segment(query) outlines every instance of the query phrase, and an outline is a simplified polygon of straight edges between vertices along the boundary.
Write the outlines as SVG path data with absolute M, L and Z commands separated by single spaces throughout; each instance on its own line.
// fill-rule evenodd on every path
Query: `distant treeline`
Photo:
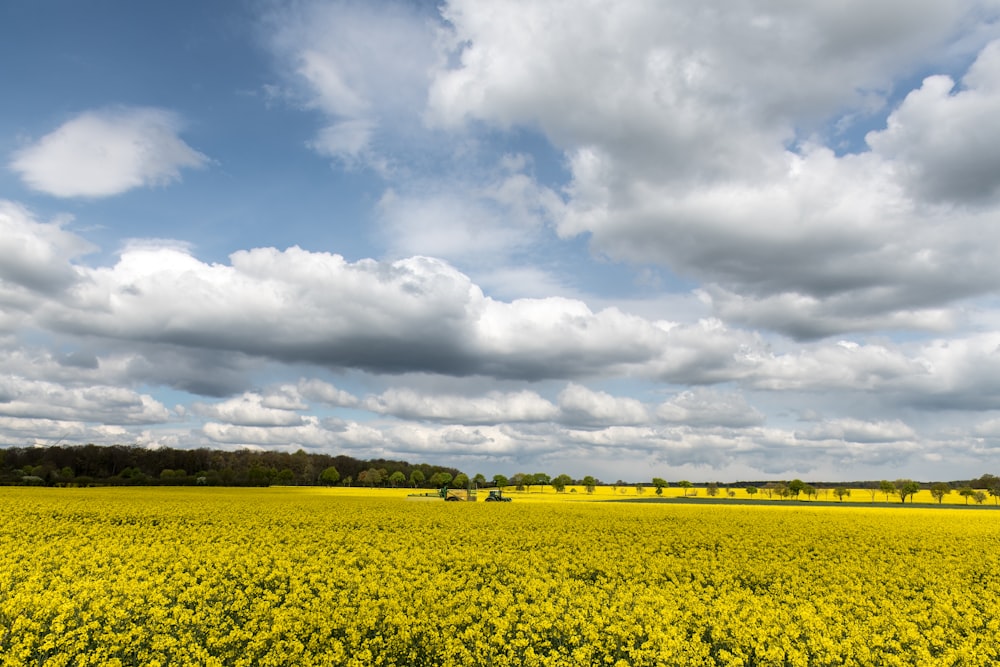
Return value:
M 972 479 L 950 480 L 944 482 L 954 489 L 965 487 L 976 489 L 988 490 L 1000 486 L 1000 478 L 988 473 Z M 812 485 L 817 488 L 831 488 L 841 487 L 855 489 L 879 489 L 887 484 L 886 480 L 855 480 L 851 481 L 812 481 Z M 750 486 L 761 488 L 782 483 L 770 480 L 740 481 L 725 484 L 717 482 L 720 487 L 742 488 Z M 942 480 L 921 481 L 914 482 L 922 489 L 928 489 Z
M 450 480 L 461 472 L 454 468 L 381 459 L 363 460 L 344 455 L 334 456 L 300 450 L 294 453 L 268 451 L 236 450 L 148 448 L 126 445 L 101 446 L 90 444 L 81 446 L 13 447 L 0 449 L 0 484 L 57 485 L 192 485 L 247 486 L 335 484 L 339 485 L 426 486 L 445 477 Z

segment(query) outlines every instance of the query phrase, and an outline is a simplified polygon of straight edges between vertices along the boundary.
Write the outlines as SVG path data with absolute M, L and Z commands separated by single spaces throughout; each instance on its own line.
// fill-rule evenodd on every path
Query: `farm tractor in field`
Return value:
M 485 502 L 512 502 L 512 498 L 504 496 L 502 489 L 494 489 L 489 491 L 489 495 L 485 500 Z

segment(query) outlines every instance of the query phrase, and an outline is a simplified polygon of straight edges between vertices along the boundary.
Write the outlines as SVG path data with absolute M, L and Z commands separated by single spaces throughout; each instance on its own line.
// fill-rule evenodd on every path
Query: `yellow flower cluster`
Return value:
M 916 665 L 1000 664 L 1000 513 L 940 509 L 576 503 L 408 503 L 397 495 L 343 495 L 320 489 L 17 489 L 0 490 L 0 665 L 109 665 L 564 666 L 723 665 L 727 666 Z

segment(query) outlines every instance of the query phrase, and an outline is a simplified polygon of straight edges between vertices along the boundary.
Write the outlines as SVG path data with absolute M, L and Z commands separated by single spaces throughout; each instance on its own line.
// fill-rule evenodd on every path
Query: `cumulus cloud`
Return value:
M 118 425 L 162 423 L 170 418 L 169 412 L 164 406 L 147 394 L 138 394 L 128 389 L 108 386 L 68 387 L 55 383 L 21 378 L 14 376 L 0 376 L 0 415 L 12 418 L 33 419 Z
M 908 441 L 913 439 L 916 435 L 912 428 L 898 420 L 888 421 L 869 422 L 855 419 L 839 419 L 824 422 L 806 431 L 797 432 L 795 437 L 805 440 L 835 440 L 856 443 L 874 443 Z
M 207 157 L 190 147 L 178 136 L 182 125 L 178 115 L 162 109 L 137 107 L 118 107 L 81 113 L 35 142 L 17 151 L 9 165 L 30 188 L 58 197 L 100 198 L 119 194 L 138 187 L 163 186 L 181 180 L 181 169 L 203 168 L 209 161 Z
M 96 249 L 80 237 L 64 229 L 69 220 L 41 222 L 26 208 L 13 202 L 0 200 L 0 298 L 14 300 L 18 291 L 28 290 L 47 294 L 51 294 L 65 288 L 79 278 L 72 265 L 73 260 Z
M 201 393 L 219 394 L 237 378 L 249 357 L 388 373 L 418 371 L 457 376 L 480 375 L 518 379 L 573 378 L 595 373 L 651 372 L 660 377 L 712 382 L 740 373 L 739 365 L 753 339 L 714 323 L 691 325 L 657 322 L 609 308 L 595 312 L 580 300 L 553 297 L 502 302 L 487 297 L 467 276 L 442 261 L 418 256 L 384 263 L 370 260 L 349 263 L 340 256 L 291 248 L 285 251 L 264 248 L 234 253 L 229 264 L 205 264 L 177 245 L 146 244 L 127 247 L 113 267 L 79 268 L 80 279 L 58 299 L 37 304 L 33 313 L 36 324 L 65 334 L 131 342 L 147 352 L 133 360 L 132 376 L 138 378 L 157 372 L 174 373 L 173 385 Z M 219 374 L 196 373 L 199 363 L 219 370 Z M 202 390 L 192 384 L 199 378 L 207 384 Z
M 358 404 L 358 399 L 354 395 L 331 384 L 315 378 L 308 379 L 302 378 L 298 383 L 296 388 L 300 396 L 305 399 L 319 402 L 326 405 L 338 407 L 352 407 Z
M 992 147 L 1000 143 L 1000 131 L 993 119 L 1000 115 L 1000 40 L 986 46 L 963 78 L 961 88 L 949 75 L 930 76 L 889 115 L 886 129 L 869 133 L 865 141 L 878 153 L 896 163 L 902 181 L 915 199 L 937 202 L 983 202 L 996 199 L 1000 185 L 1000 157 Z
M 262 395 L 258 393 L 247 392 L 241 396 L 214 404 L 200 403 L 193 404 L 192 408 L 196 413 L 208 418 L 222 421 L 233 425 L 257 427 L 296 426 L 303 423 L 303 418 L 297 411 L 308 407 L 297 400 L 288 400 L 287 396 Z
M 889 3 L 872 12 L 848 6 L 774 8 L 752 2 L 737 9 L 636 3 L 611 8 L 550 3 L 513 3 L 486 11 L 474 3 L 455 1 L 443 8 L 454 38 L 455 64 L 438 70 L 429 94 L 430 117 L 445 126 L 482 121 L 502 127 L 538 127 L 564 153 L 572 176 L 557 227 L 564 237 L 587 235 L 595 251 L 622 261 L 659 264 L 683 275 L 705 280 L 709 302 L 721 317 L 806 338 L 889 327 L 940 330 L 953 324 L 945 308 L 960 299 L 992 291 L 1000 278 L 991 259 L 1000 249 L 1000 236 L 990 231 L 997 210 L 980 206 L 995 199 L 997 169 L 992 145 L 997 49 L 988 29 L 957 44 L 953 39 L 970 17 L 996 16 L 996 8 L 975 3 L 903 7 Z M 886 130 L 869 133 L 867 150 L 843 155 L 834 150 L 840 132 L 884 109 L 896 80 L 918 68 L 949 67 L 982 49 L 955 92 L 948 77 L 931 77 L 891 113 Z
M 626 397 L 616 397 L 602 391 L 594 391 L 582 385 L 571 383 L 558 395 L 558 405 L 562 412 L 562 421 L 585 427 L 597 424 L 602 426 L 619 425 L 641 425 L 649 422 L 649 414 L 645 405 L 637 399 Z
M 377 396 L 370 397 L 362 403 L 366 409 L 379 414 L 392 415 L 401 418 L 467 424 L 496 424 L 527 421 L 541 421 L 550 420 L 558 414 L 556 407 L 536 393 L 527 390 L 511 393 L 491 392 L 481 397 L 474 397 L 451 395 L 436 395 L 401 388 L 388 390 Z
M 764 421 L 764 415 L 750 405 L 744 395 L 735 392 L 725 393 L 702 388 L 685 391 L 658 406 L 656 410 L 657 417 L 664 422 L 703 426 L 715 426 L 737 428 L 761 425 Z

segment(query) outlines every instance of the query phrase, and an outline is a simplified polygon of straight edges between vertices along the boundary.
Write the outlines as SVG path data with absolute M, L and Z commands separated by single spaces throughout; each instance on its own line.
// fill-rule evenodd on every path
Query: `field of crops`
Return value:
M 57 489 L 1 488 L 0 501 L 0 665 L 611 665 L 979 665 L 1000 663 L 1000 512 L 888 507 L 811 507 L 805 503 L 756 506 L 542 502 L 486 503 L 407 502 L 400 492 L 347 493 L 318 489 Z

